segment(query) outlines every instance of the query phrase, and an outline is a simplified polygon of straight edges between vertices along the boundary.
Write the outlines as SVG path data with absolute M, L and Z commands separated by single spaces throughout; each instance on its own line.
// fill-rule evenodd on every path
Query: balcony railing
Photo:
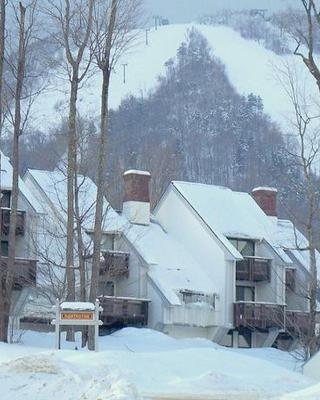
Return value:
M 7 208 L 2 208 L 1 211 L 1 215 L 2 215 L 1 219 L 2 233 L 3 235 L 7 235 L 9 234 L 10 222 L 10 215 L 11 209 Z M 26 212 L 18 209 L 17 213 L 16 234 L 17 235 L 24 235 L 25 233 L 25 220 Z
M 37 264 L 36 260 L 26 259 L 20 258 L 16 258 L 14 265 L 13 276 L 13 282 L 14 288 L 18 290 L 24 287 L 36 286 L 36 280 Z M 8 259 L 7 257 L 1 257 L 0 262 L 0 271 L 6 271 L 7 267 Z
M 123 276 L 128 276 L 129 270 L 129 254 L 124 252 L 116 251 L 108 251 L 103 254 L 104 259 L 101 263 L 100 268 L 100 276 L 106 276 L 109 278 L 117 278 Z
M 270 261 L 271 260 L 259 257 L 245 257 L 244 259 L 237 262 L 236 265 L 236 280 L 257 282 L 262 281 L 270 281 L 271 274 Z
M 308 333 L 310 326 L 310 314 L 306 312 L 296 311 L 286 310 L 286 330 L 290 333 L 300 335 L 298 336 L 304 335 L 308 335 Z
M 234 303 L 234 325 L 238 328 L 242 327 L 252 329 L 266 329 L 275 328 L 282 329 L 292 334 L 301 335 L 306 333 L 309 326 L 309 314 L 305 312 L 286 310 L 284 305 L 272 303 L 241 302 Z
M 255 329 L 259 328 L 260 329 L 278 328 L 283 329 L 284 325 L 284 306 L 278 304 L 268 303 L 242 302 L 238 302 L 234 304 L 234 323 L 235 327 L 245 327 Z
M 217 322 L 215 309 L 210 304 L 206 303 L 200 303 L 196 304 L 188 303 L 189 304 L 178 305 L 167 308 L 164 309 L 164 323 L 170 325 L 174 324 L 179 325 L 183 325 L 199 327 L 209 327 L 214 326 Z
M 100 303 L 103 308 L 100 319 L 102 320 L 104 325 L 120 325 L 127 326 L 125 325 L 143 326 L 147 325 L 148 321 L 148 307 L 150 300 L 138 298 L 125 297 L 105 296 L 100 296 L 99 299 Z

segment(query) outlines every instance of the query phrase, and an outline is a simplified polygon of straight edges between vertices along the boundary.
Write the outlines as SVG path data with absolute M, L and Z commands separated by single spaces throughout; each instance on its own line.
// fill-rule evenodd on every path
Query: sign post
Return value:
M 51 322 L 55 327 L 55 348 L 60 350 L 61 344 L 61 326 L 94 326 L 95 334 L 95 346 L 94 344 L 95 351 L 98 351 L 98 342 L 99 326 L 103 324 L 101 320 L 99 320 L 99 312 L 103 310 L 99 303 L 97 299 L 95 304 L 88 302 L 64 302 L 60 304 L 59 298 L 58 300 L 57 298 L 55 307 L 56 315 L 55 319 Z

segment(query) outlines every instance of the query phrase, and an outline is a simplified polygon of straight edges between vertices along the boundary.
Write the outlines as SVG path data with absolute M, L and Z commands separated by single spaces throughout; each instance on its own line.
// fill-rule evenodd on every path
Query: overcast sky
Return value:
M 147 8 L 149 13 L 163 16 L 169 18 L 171 23 L 180 22 L 186 22 L 195 21 L 197 17 L 207 13 L 211 13 L 219 9 L 228 8 L 240 9 L 245 8 L 263 8 L 275 10 L 287 6 L 288 4 L 292 6 L 298 5 L 300 0 L 145 0 Z

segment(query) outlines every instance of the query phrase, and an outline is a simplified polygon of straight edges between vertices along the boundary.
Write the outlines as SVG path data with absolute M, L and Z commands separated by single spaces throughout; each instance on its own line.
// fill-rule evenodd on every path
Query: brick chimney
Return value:
M 151 178 L 150 173 L 146 171 L 132 170 L 128 170 L 123 174 L 124 184 L 123 212 L 130 222 L 135 224 L 148 225 L 150 222 L 150 206 L 149 183 Z
M 277 217 L 277 189 L 270 187 L 257 187 L 252 190 L 252 196 L 261 209 L 262 209 L 267 216 L 273 217 Z

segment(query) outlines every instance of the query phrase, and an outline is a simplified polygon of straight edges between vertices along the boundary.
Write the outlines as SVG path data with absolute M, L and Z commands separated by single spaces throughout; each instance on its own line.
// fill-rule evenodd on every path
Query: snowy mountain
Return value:
M 288 128 L 288 119 L 292 106 L 277 77 L 277 69 L 289 61 L 295 65 L 297 75 L 306 75 L 306 81 L 311 82 L 300 59 L 293 55 L 283 56 L 277 55 L 256 42 L 242 38 L 239 34 L 230 28 L 222 26 L 209 26 L 193 24 L 179 24 L 161 27 L 148 33 L 148 39 L 149 45 L 146 45 L 146 31 L 141 31 L 135 44 L 119 61 L 112 75 L 110 95 L 110 105 L 113 109 L 118 107 L 122 99 L 129 95 L 142 96 L 146 94 L 157 85 L 158 76 L 166 72 L 165 62 L 175 56 L 178 48 L 185 39 L 188 30 L 194 27 L 206 37 L 212 49 L 213 54 L 222 61 L 231 82 L 237 91 L 241 94 L 255 93 L 263 99 L 265 110 L 274 120 L 279 123 L 284 131 Z M 67 80 L 59 78 L 53 72 L 50 85 L 47 90 L 38 97 L 34 105 L 33 127 L 45 130 L 49 127 L 55 125 L 61 115 L 66 115 L 68 96 L 68 89 Z M 97 115 L 99 111 L 100 91 L 100 73 L 95 71 L 80 90 L 78 106 L 81 114 L 86 115 Z M 126 64 L 126 80 L 124 84 L 123 64 Z

